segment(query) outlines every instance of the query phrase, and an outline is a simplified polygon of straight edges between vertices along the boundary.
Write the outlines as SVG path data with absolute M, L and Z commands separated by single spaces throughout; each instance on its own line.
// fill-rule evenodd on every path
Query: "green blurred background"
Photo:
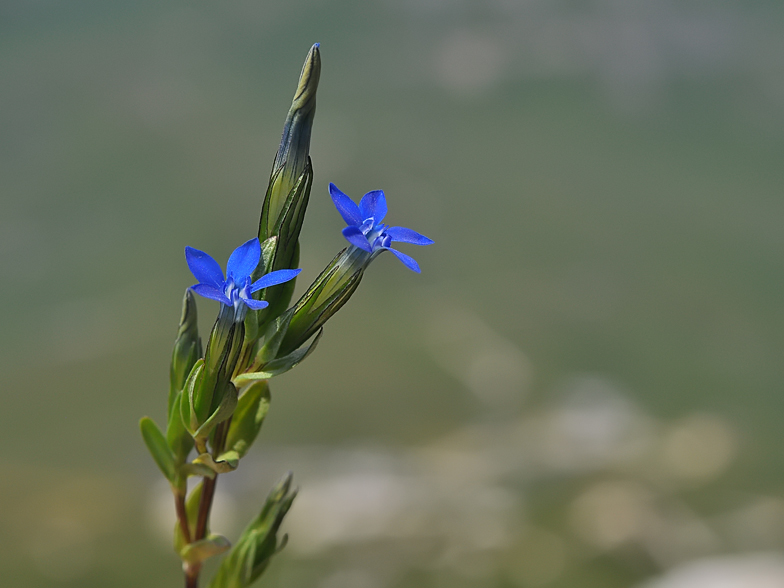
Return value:
M 285 525 L 292 541 L 260 584 L 288 588 L 717 586 L 710 577 L 735 578 L 739 587 L 784 586 L 783 384 L 784 380 L 784 7 L 775 1 L 561 0 L 289 0 L 213 2 L 3 1 L 0 5 L 0 358 L 2 369 L 0 447 L 0 585 L 12 587 L 170 587 L 183 582 L 170 542 L 171 500 L 137 433 L 141 415 L 164 420 L 169 360 L 183 289 L 193 282 L 182 256 L 185 244 L 210 252 L 223 264 L 233 248 L 255 234 L 261 200 L 302 62 L 312 42 L 321 42 L 323 66 L 312 145 L 315 179 L 302 239 L 300 292 L 342 245 L 342 223 L 327 195 L 330 180 L 356 199 L 373 188 L 386 190 L 392 223 L 412 227 L 437 241 L 431 248 L 407 248 L 424 270 L 415 276 L 388 254 L 375 262 L 349 305 L 330 321 L 317 354 L 274 383 L 272 409 L 256 448 L 236 473 L 220 478 L 214 528 L 234 539 L 277 478 L 290 468 L 302 490 Z M 204 333 L 218 305 L 199 300 Z

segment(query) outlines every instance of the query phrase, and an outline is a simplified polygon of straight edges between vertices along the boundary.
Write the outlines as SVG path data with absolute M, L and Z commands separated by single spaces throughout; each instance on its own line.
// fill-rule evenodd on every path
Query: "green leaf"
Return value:
M 216 471 L 206 465 L 199 463 L 188 463 L 182 465 L 180 468 L 181 475 L 188 476 L 196 476 L 207 477 L 213 480 L 216 475 Z
M 230 542 L 224 536 L 213 534 L 207 538 L 187 544 L 180 551 L 180 556 L 186 563 L 195 564 L 201 563 L 212 557 L 228 550 L 231 546 Z
M 263 380 L 252 384 L 245 389 L 240 397 L 228 432 L 225 447 L 237 452 L 240 458 L 245 454 L 255 440 L 259 432 L 270 406 L 270 394 L 268 384 Z
M 323 328 L 320 328 L 313 339 L 307 344 L 302 346 L 298 349 L 282 357 L 277 358 L 264 365 L 264 370 L 273 372 L 277 375 L 293 368 L 309 356 L 315 349 L 323 333 Z
M 176 464 L 183 464 L 187 458 L 188 454 L 193 447 L 194 441 L 191 435 L 186 429 L 183 423 L 181 404 L 184 394 L 182 390 L 175 395 L 166 432 L 166 440 L 175 457 Z
M 261 366 L 272 360 L 277 356 L 279 348 L 288 329 L 289 324 L 293 315 L 293 308 L 271 321 L 267 328 L 263 338 L 263 344 L 256 353 L 255 364 Z
M 197 447 L 199 447 L 199 441 L 206 441 L 213 429 L 221 422 L 231 417 L 238 403 L 238 392 L 236 387 L 230 381 L 226 385 L 224 394 L 221 403 L 209 417 L 195 432 L 193 436 L 196 441 Z
M 277 376 L 290 370 L 306 358 L 314 350 L 322 335 L 324 329 L 320 329 L 316 335 L 309 344 L 305 345 L 283 357 L 271 361 L 264 365 L 260 371 L 249 373 L 241 374 L 234 378 L 235 385 L 239 386 L 243 386 L 252 382 L 268 379 Z
M 195 363 L 188 376 L 183 391 L 183 398 L 180 405 L 182 421 L 187 430 L 192 434 L 195 432 L 199 425 L 196 414 L 192 407 L 196 387 L 203 383 L 204 360 L 203 357 Z
M 175 458 L 163 434 L 153 420 L 148 417 L 143 417 L 140 421 L 140 428 L 143 439 L 154 460 L 166 478 L 173 484 L 175 483 L 176 470 Z
M 193 460 L 193 464 L 203 465 L 212 470 L 217 474 L 229 473 L 237 468 L 240 456 L 236 451 L 231 450 L 223 453 L 215 459 L 208 453 L 201 454 Z

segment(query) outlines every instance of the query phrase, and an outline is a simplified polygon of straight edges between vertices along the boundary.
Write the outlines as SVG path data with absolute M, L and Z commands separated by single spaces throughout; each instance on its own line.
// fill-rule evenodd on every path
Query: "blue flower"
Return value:
M 186 261 L 193 275 L 198 279 L 199 283 L 191 287 L 193 291 L 204 297 L 216 300 L 227 306 L 234 308 L 235 321 L 243 320 L 248 308 L 259 310 L 268 306 L 269 302 L 253 299 L 252 294 L 260 290 L 289 281 L 299 274 L 300 269 L 279 270 L 268 273 L 251 284 L 251 275 L 258 265 L 261 254 L 259 238 L 253 238 L 234 250 L 227 263 L 227 274 L 225 279 L 218 263 L 206 253 L 190 247 L 185 248 Z
M 416 272 L 421 272 L 416 260 L 389 246 L 393 242 L 401 242 L 419 245 L 428 245 L 434 243 L 432 240 L 410 229 L 402 227 L 391 227 L 382 223 L 387 211 L 387 207 L 383 191 L 378 190 L 365 193 L 358 206 L 331 182 L 328 189 L 338 211 L 348 226 L 342 230 L 343 235 L 352 245 L 369 253 L 374 254 L 383 250 L 389 250 L 405 265 L 410 269 Z

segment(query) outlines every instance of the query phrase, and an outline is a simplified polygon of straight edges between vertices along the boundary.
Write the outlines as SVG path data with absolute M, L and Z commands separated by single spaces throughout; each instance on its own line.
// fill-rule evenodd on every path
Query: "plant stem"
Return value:
M 176 492 L 175 495 L 175 508 L 181 531 L 186 544 L 191 542 L 190 531 L 187 517 L 186 504 L 185 502 L 186 498 L 184 493 Z
M 214 479 L 204 478 L 195 532 L 194 539 L 196 541 L 203 539 L 206 535 L 208 521 L 214 496 L 215 489 L 218 475 L 217 477 L 217 473 Z
M 198 588 L 198 578 L 201 566 L 185 566 L 185 588 Z
M 185 493 L 180 491 L 175 491 L 175 508 L 181 532 L 185 543 L 187 544 L 191 543 L 191 536 L 187 514 Z M 199 566 L 193 566 L 189 564 L 184 564 L 185 582 L 185 588 L 198 588 L 198 584 Z
M 211 479 L 205 476 L 203 483 L 195 531 L 193 537 L 193 541 L 197 541 L 205 538 L 207 533 L 208 523 L 215 492 L 218 475 Z M 231 419 L 231 417 L 216 427 L 213 445 L 213 457 L 216 458 L 223 450 Z M 195 566 L 185 570 L 186 576 L 186 588 L 197 588 L 198 584 L 198 577 L 201 566 Z

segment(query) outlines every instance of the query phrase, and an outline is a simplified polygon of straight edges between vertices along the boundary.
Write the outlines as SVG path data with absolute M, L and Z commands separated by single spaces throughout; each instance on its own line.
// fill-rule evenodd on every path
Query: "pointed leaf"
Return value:
M 200 463 L 185 463 L 180 468 L 180 474 L 186 476 L 195 476 L 206 477 L 212 479 L 216 476 L 216 471 L 208 466 Z
M 164 475 L 172 484 L 175 482 L 176 468 L 174 456 L 163 434 L 153 420 L 148 417 L 143 417 L 140 421 L 140 428 L 143 439 L 154 460 Z
M 252 384 L 245 389 L 239 400 L 229 428 L 225 445 L 228 449 L 236 451 L 240 458 L 244 455 L 255 440 L 259 432 L 270 406 L 270 397 L 269 388 L 266 382 L 260 381 Z
M 180 552 L 180 556 L 184 562 L 191 564 L 199 564 L 216 555 L 223 553 L 231 547 L 230 541 L 221 535 L 213 534 L 206 538 L 186 545 Z
M 193 409 L 193 404 L 196 387 L 202 385 L 204 365 L 204 359 L 200 358 L 194 365 L 186 381 L 183 391 L 183 397 L 180 404 L 181 414 L 183 424 L 188 431 L 193 434 L 199 425 L 195 411 Z
M 273 320 L 268 326 L 263 338 L 263 344 L 256 353 L 255 364 L 261 366 L 275 358 L 288 328 L 290 322 L 293 315 L 293 309 L 290 310 Z
M 166 439 L 169 446 L 174 455 L 177 464 L 182 464 L 186 459 L 188 454 L 193 447 L 194 442 L 192 437 L 183 424 L 181 405 L 184 395 L 183 391 L 179 391 L 176 395 L 170 412 L 170 416 L 166 432 Z
M 241 374 L 234 378 L 233 382 L 240 387 L 255 381 L 266 380 L 284 373 L 288 371 L 297 365 L 306 358 L 315 348 L 320 339 L 323 332 L 323 328 L 321 328 L 311 342 L 305 345 L 283 357 L 271 361 L 266 364 L 257 372 L 247 373 Z
M 239 461 L 239 454 L 235 451 L 229 451 L 220 455 L 216 461 L 209 453 L 205 453 L 198 456 L 193 462 L 194 464 L 206 466 L 218 474 L 228 473 L 235 470 L 237 468 Z
M 215 411 L 198 429 L 193 435 L 197 442 L 198 447 L 198 441 L 206 441 L 214 427 L 221 422 L 229 418 L 233 413 L 237 405 L 238 399 L 238 393 L 236 388 L 230 381 L 226 386 L 224 395 L 220 404 Z

